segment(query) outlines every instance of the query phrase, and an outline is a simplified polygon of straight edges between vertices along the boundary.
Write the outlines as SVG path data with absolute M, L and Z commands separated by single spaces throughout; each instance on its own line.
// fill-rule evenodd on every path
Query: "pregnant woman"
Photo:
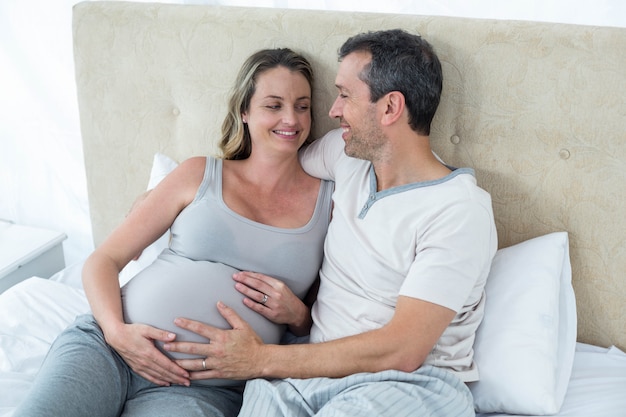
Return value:
M 324 238 L 330 217 L 332 184 L 306 175 L 298 160 L 298 149 L 309 140 L 311 125 L 312 68 L 306 59 L 286 48 L 258 51 L 246 61 L 240 71 L 228 105 L 228 114 L 222 126 L 221 158 L 193 157 L 183 162 L 135 207 L 126 219 L 88 258 L 83 269 L 83 283 L 93 314 L 81 316 L 54 342 L 30 393 L 13 416 L 61 415 L 66 416 L 236 416 L 240 406 L 243 381 L 189 381 L 189 374 L 158 346 L 174 340 L 204 340 L 173 325 L 175 317 L 188 317 L 218 326 L 226 326 L 215 306 L 220 300 L 237 309 L 269 344 L 278 342 L 286 326 L 296 334 L 307 334 L 311 314 L 302 299 L 315 280 L 321 263 Z M 170 245 L 156 260 L 120 290 L 118 277 L 122 267 L 169 229 L 171 233 Z M 234 287 L 233 273 L 250 270 L 264 275 L 246 281 L 245 298 Z

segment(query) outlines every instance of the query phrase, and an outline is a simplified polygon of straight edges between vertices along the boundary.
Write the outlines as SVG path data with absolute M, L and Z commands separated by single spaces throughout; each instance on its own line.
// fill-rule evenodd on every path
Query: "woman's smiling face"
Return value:
M 267 70 L 256 78 L 255 89 L 248 109 L 242 116 L 248 126 L 253 148 L 264 147 L 278 151 L 296 152 L 309 136 L 311 128 L 311 87 L 305 77 L 301 74 L 281 66 Z

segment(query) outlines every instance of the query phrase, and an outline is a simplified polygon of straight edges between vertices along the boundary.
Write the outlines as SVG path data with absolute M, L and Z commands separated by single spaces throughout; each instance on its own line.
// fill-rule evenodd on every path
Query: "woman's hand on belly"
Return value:
M 173 333 L 161 330 L 144 324 L 121 324 L 112 335 L 107 335 L 106 339 L 108 344 L 117 352 L 134 371 L 144 378 L 160 386 L 169 386 L 172 384 L 190 386 L 189 373 L 166 356 L 153 343 L 158 340 L 165 343 L 174 341 L 177 336 Z
M 233 278 L 236 282 L 235 288 L 246 297 L 243 301 L 246 306 L 275 323 L 288 325 L 291 332 L 298 336 L 303 336 L 308 334 L 312 323 L 309 306 L 296 296 L 284 282 L 275 278 L 259 273 L 244 271 L 233 274 Z

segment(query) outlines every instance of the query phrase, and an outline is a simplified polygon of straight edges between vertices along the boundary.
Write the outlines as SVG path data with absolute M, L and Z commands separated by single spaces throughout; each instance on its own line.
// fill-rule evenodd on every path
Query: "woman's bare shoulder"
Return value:
M 199 171 L 204 171 L 207 161 L 207 156 L 193 156 L 184 160 L 180 163 L 179 167 L 185 170 L 196 171 L 201 170 Z

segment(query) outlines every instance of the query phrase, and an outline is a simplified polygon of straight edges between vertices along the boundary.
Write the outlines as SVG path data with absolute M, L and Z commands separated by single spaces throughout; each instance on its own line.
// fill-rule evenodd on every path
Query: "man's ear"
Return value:
M 397 122 L 405 113 L 405 98 L 403 94 L 397 91 L 392 91 L 387 94 L 382 98 L 382 102 L 385 108 L 381 123 L 384 125 L 390 125 Z

